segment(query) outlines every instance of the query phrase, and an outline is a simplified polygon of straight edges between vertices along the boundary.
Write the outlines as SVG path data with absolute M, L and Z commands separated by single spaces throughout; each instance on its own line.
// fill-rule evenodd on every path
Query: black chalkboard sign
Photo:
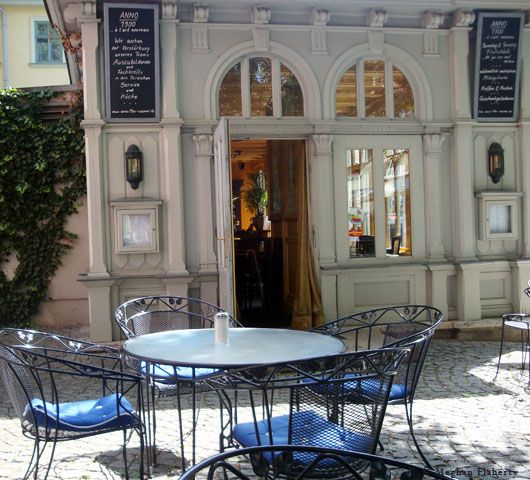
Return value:
M 106 117 L 108 122 L 139 122 L 160 121 L 159 107 L 159 57 L 158 4 L 126 4 L 110 3 L 105 5 L 104 23 L 105 35 L 106 70 Z
M 519 13 L 507 13 L 481 12 L 478 17 L 474 94 L 474 116 L 477 121 L 514 121 L 518 119 L 519 100 L 521 33 L 525 14 Z

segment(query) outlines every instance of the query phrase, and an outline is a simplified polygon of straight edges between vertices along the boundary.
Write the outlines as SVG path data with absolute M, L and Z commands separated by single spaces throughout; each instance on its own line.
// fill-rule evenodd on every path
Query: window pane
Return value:
M 383 151 L 384 159 L 384 173 L 385 215 L 387 254 L 395 253 L 401 255 L 411 255 L 411 224 L 410 201 L 409 154 L 409 149 L 388 149 Z M 399 252 L 393 252 L 393 244 L 395 245 L 396 238 L 400 238 L 401 242 Z
M 357 117 L 357 93 L 356 66 L 354 65 L 348 69 L 341 78 L 337 87 L 336 94 L 336 116 L 340 116 Z
M 241 64 L 239 63 L 231 68 L 226 75 L 223 80 L 219 90 L 219 116 L 242 116 L 241 84 Z
M 489 234 L 507 234 L 512 233 L 511 216 L 511 205 L 494 204 L 489 206 L 488 210 L 489 224 Z
M 250 78 L 251 116 L 273 116 L 272 97 L 272 76 L 271 59 L 267 58 L 249 58 Z
M 349 254 L 350 258 L 375 255 L 375 236 L 373 174 L 373 149 L 355 149 L 346 151 L 347 196 L 348 200 L 348 222 Z
M 280 67 L 281 92 L 282 106 L 282 116 L 304 116 L 303 105 L 303 95 L 298 81 L 294 74 L 283 64 Z
M 56 32 L 54 32 L 54 33 L 51 40 L 51 61 L 56 62 L 62 62 L 63 54 L 63 48 L 59 38 Z
M 47 22 L 35 22 L 35 34 L 38 36 L 43 36 L 45 37 L 49 35 L 50 29 L 50 24 Z
M 364 61 L 364 79 L 365 101 L 365 117 L 382 117 L 386 116 L 385 109 L 385 61 Z
M 394 116 L 397 118 L 414 118 L 414 99 L 412 90 L 408 81 L 402 72 L 394 66 L 392 70 L 393 80 L 394 102 Z

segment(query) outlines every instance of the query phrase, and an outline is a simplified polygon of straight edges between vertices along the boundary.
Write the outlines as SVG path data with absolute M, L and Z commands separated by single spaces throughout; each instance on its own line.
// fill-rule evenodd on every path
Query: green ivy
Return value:
M 65 225 L 69 216 L 76 212 L 86 188 L 83 133 L 80 127 L 81 109 L 78 103 L 70 108 L 70 113 L 57 120 L 42 120 L 42 107 L 55 95 L 47 91 L 0 90 L 0 326 L 30 326 L 32 317 L 38 312 L 39 305 L 46 297 L 48 285 L 61 263 L 61 258 L 72 246 L 75 235 L 65 230 Z

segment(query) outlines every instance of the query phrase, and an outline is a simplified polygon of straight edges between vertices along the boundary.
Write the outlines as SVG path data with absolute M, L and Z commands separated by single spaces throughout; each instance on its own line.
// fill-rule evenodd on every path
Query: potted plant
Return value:
M 261 170 L 257 171 L 259 172 L 249 173 L 246 182 L 249 187 L 242 191 L 242 197 L 245 202 L 247 210 L 254 215 L 252 222 L 256 230 L 263 230 L 264 216 L 268 201 L 268 193 L 265 187 L 265 173 Z

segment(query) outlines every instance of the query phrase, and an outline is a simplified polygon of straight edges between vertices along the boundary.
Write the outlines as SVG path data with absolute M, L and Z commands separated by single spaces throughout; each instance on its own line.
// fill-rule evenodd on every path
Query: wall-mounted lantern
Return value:
M 489 146 L 488 151 L 488 173 L 494 183 L 498 183 L 504 174 L 504 151 L 502 147 L 499 143 L 494 142 Z
M 132 189 L 137 189 L 140 183 L 143 179 L 143 155 L 138 146 L 133 144 L 134 145 L 130 145 L 125 153 L 125 163 L 126 179 L 130 184 Z

